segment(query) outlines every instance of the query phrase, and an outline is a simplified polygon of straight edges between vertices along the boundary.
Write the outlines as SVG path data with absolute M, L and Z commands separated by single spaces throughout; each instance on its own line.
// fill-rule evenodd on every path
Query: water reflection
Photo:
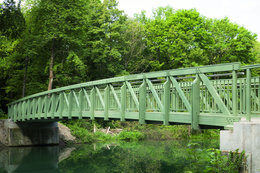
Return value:
M 53 147 L 36 147 L 8 148 L 0 149 L 0 168 L 1 172 L 16 173 L 28 173 L 33 172 L 33 173 L 37 172 L 46 173 L 57 173 L 59 172 L 58 165 L 59 147 L 55 146 Z
M 218 148 L 219 140 L 211 140 L 209 141 L 160 141 L 150 141 L 134 143 L 94 144 L 73 146 L 72 148 L 62 148 L 58 146 L 44 147 L 30 147 L 8 148 L 0 149 L 0 173 L 35 173 L 84 173 L 88 172 L 109 173 L 123 172 L 132 173 L 138 172 L 142 173 L 147 172 L 151 173 L 168 172 L 201 172 L 208 169 L 208 161 L 204 159 L 207 153 L 207 148 Z

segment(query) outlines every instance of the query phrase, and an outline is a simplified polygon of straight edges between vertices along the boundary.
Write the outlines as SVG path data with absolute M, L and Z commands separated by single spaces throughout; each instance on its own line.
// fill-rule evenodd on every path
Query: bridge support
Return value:
M 22 123 L 24 122 L 14 123 L 13 121 L 9 120 L 1 120 L 0 123 L 0 142 L 5 145 L 8 146 L 23 146 L 44 145 L 55 145 L 59 144 L 59 138 L 58 127 L 57 122 L 30 122 Z
M 240 152 L 244 151 L 246 152 L 249 172 L 259 172 L 256 170 L 260 170 L 259 159 L 260 161 L 260 122 L 259 120 L 255 120 L 251 119 L 254 121 L 249 121 L 243 120 L 239 122 L 235 122 L 234 125 L 233 130 L 224 130 L 220 132 L 220 150 L 223 151 L 235 151 L 237 148 Z

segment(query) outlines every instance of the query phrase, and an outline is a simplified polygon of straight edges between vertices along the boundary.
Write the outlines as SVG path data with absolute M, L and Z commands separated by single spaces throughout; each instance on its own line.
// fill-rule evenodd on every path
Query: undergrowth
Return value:
M 203 130 L 198 134 L 191 134 L 191 127 L 187 125 L 169 125 L 169 126 L 153 124 L 147 124 L 141 125 L 137 122 L 133 121 L 128 122 L 114 121 L 106 121 L 100 120 L 102 121 L 96 120 L 92 121 L 88 120 L 77 120 L 71 121 L 62 121 L 62 123 L 70 128 L 72 133 L 77 139 L 76 143 L 91 143 L 95 142 L 120 141 L 129 141 L 152 140 L 163 140 L 186 139 L 215 138 L 219 137 L 219 130 Z M 105 129 L 109 127 L 112 129 L 123 129 L 119 134 L 106 134 L 102 132 L 97 130 L 97 132 L 93 134 L 94 125 L 98 129 Z

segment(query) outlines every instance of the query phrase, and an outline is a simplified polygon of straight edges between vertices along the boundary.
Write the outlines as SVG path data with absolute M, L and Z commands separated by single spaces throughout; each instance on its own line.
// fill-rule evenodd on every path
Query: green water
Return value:
M 211 140 L 209 141 L 153 141 L 121 143 L 105 144 L 92 144 L 76 145 L 69 148 L 64 148 L 56 146 L 48 147 L 40 147 L 12 148 L 0 149 L 0 172 L 28 173 L 32 172 L 39 173 L 84 173 L 88 172 L 93 173 L 119 173 L 123 172 L 130 173 L 139 173 L 180 172 L 202 172 L 208 169 L 210 165 L 208 160 L 206 158 L 208 148 L 218 148 L 219 140 Z

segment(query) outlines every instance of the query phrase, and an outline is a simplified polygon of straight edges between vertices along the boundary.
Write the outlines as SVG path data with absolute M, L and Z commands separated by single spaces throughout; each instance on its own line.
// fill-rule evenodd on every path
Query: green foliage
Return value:
M 79 126 L 79 124 L 75 123 L 77 124 L 71 124 L 67 125 L 70 129 L 72 133 L 72 135 L 74 135 L 75 136 L 77 140 L 76 142 L 81 143 L 90 143 L 94 141 L 94 137 L 92 133 L 91 133 L 87 130 L 86 129 Z
M 2 5 L 0 3 L 0 26 L 1 26 L 0 30 L 1 34 L 0 35 L 4 35 L 10 39 L 16 39 L 20 38 L 25 28 L 25 20 L 20 8 L 21 2 L 22 1 L 20 1 L 17 6 L 16 3 L 14 0 L 5 0 Z
M 203 131 L 202 129 L 200 133 L 192 134 L 191 138 L 194 139 L 202 139 L 200 138 L 205 139 L 219 138 L 220 130 L 218 129 L 204 129 Z
M 234 173 L 238 172 L 241 168 L 246 167 L 246 158 L 245 153 L 244 151 L 240 153 L 237 150 L 233 152 L 231 151 L 227 154 L 229 155 L 223 155 L 221 151 L 217 149 L 209 149 L 208 152 L 208 159 L 211 165 L 211 166 L 206 169 L 208 173 L 209 172 L 217 172 L 222 173 L 227 172 Z
M 129 141 L 139 141 L 144 139 L 144 134 L 140 132 L 136 131 L 130 131 L 132 132 L 127 131 L 123 131 L 118 135 L 118 139 L 120 140 Z
M 93 142 L 97 141 L 102 142 L 119 140 L 120 141 L 129 141 L 152 140 L 173 140 L 196 139 L 200 140 L 213 139 L 219 139 L 219 130 L 210 129 L 208 130 L 202 130 L 202 132 L 197 134 L 191 134 L 191 127 L 186 125 L 173 125 L 167 126 L 163 125 L 149 124 L 141 125 L 137 122 L 133 121 L 132 122 L 126 121 L 122 122 L 118 120 L 116 122 L 115 120 L 109 121 L 97 120 L 93 121 L 89 120 L 71 120 L 69 121 L 63 121 L 63 125 L 64 124 L 70 128 L 71 128 L 72 132 L 76 134 L 78 141 Z M 109 126 L 111 130 L 116 129 L 123 129 L 123 131 L 118 134 L 106 134 L 98 130 L 102 128 L 106 130 Z M 89 134 L 91 134 L 90 141 L 85 140 Z M 97 132 L 93 134 L 94 126 L 95 125 Z M 86 133 L 86 137 L 83 135 L 85 135 L 83 131 L 87 131 Z
M 209 19 L 201 15 L 195 9 L 187 10 L 178 10 L 176 11 L 170 7 L 163 8 L 161 7 L 154 11 L 152 18 L 147 18 L 143 12 L 135 17 L 145 25 L 145 36 L 144 38 L 146 42 L 149 54 L 152 58 L 150 60 L 150 66 L 151 70 L 172 69 L 180 67 L 186 67 L 211 64 L 239 61 L 246 64 L 251 63 L 255 61 L 255 54 L 253 49 L 256 38 L 256 35 L 250 32 L 246 29 L 230 22 L 228 18 L 220 19 Z
M 0 108 L 0 119 L 7 119 L 8 118 L 7 114 L 5 114 L 3 110 Z
M 94 133 L 95 142 L 105 142 L 112 141 L 116 139 L 116 136 L 113 136 L 108 134 L 102 133 L 104 132 L 96 131 L 98 132 Z

